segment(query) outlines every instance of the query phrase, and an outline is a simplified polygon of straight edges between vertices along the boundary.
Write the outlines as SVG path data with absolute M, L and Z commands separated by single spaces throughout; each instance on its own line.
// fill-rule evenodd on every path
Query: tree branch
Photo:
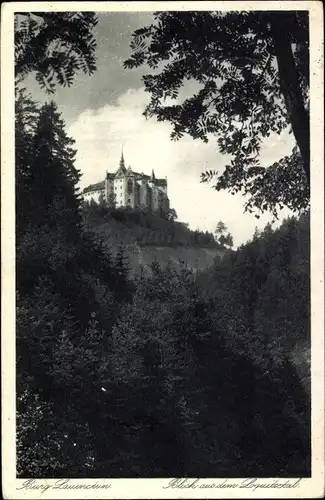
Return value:
M 284 22 L 280 22 L 278 16 L 271 19 L 271 26 L 279 73 L 280 85 L 285 101 L 289 119 L 291 123 L 292 129 L 303 159 L 303 164 L 308 184 L 310 183 L 310 133 L 309 114 L 304 105 L 303 98 L 299 83 L 299 79 L 297 69 L 295 64 L 288 30 Z

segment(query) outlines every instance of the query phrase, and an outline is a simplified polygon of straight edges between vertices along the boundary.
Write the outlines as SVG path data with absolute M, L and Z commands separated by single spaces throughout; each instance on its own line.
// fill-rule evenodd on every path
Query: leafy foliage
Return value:
M 276 215 L 277 209 L 284 205 L 294 210 L 304 210 L 309 204 L 309 119 L 308 114 L 309 62 L 308 15 L 304 11 L 294 12 L 194 12 L 155 12 L 153 24 L 134 32 L 131 44 L 132 54 L 124 64 L 126 68 L 135 68 L 146 64 L 153 72 L 142 76 L 146 91 L 150 93 L 150 101 L 144 112 L 145 117 L 155 116 L 158 121 L 169 121 L 173 126 L 171 138 L 178 141 L 185 133 L 206 142 L 215 135 L 219 152 L 233 156 L 223 172 L 209 171 L 202 174 L 202 182 L 216 178 L 215 189 L 229 189 L 233 194 L 241 190 L 248 198 L 246 209 L 271 210 Z M 262 142 L 273 133 L 279 134 L 289 126 L 295 136 L 299 150 L 295 148 L 290 156 L 270 166 L 260 165 L 259 154 Z M 195 80 L 199 90 L 191 97 L 180 102 L 181 90 L 188 80 Z
M 96 42 L 92 34 L 92 29 L 97 25 L 97 18 L 93 12 L 18 12 L 15 19 L 15 73 L 17 81 L 21 81 L 28 73 L 35 72 L 36 79 L 40 86 L 50 93 L 54 92 L 56 84 L 67 86 L 71 86 L 77 72 L 81 71 L 86 74 L 92 74 L 96 69 L 95 51 L 96 47 Z

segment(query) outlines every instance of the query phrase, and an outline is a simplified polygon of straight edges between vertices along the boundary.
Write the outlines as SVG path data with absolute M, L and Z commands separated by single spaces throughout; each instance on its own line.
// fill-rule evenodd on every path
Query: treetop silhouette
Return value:
M 205 142 L 212 136 L 216 136 L 219 152 L 231 155 L 232 159 L 222 173 L 212 170 L 202 173 L 203 183 L 216 178 L 215 190 L 228 189 L 233 194 L 241 190 L 248 198 L 245 207 L 248 212 L 271 210 L 275 216 L 278 210 L 286 206 L 295 211 L 305 209 L 309 203 L 309 181 L 310 173 L 309 148 L 309 48 L 308 13 L 303 11 L 271 12 L 238 12 L 190 11 L 186 12 L 155 12 L 153 23 L 134 32 L 131 44 L 132 54 L 124 63 L 125 68 L 135 68 L 146 64 L 153 72 L 142 77 L 146 90 L 150 95 L 150 101 L 144 112 L 145 117 L 156 117 L 158 121 L 169 121 L 173 127 L 171 138 L 178 141 L 186 133 Z M 281 134 L 287 127 L 294 135 L 296 143 L 291 155 L 266 167 L 260 164 L 259 155 L 263 140 L 273 133 Z M 197 93 L 181 102 L 181 89 L 188 79 L 196 81 L 201 86 Z M 175 100 L 175 104 L 169 104 L 170 100 Z

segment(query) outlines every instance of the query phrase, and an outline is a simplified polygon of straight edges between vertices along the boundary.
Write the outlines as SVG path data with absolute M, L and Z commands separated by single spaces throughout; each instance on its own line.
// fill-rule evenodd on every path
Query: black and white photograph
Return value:
M 2 166 L 12 178 L 12 236 L 5 241 L 13 251 L 3 252 L 3 273 L 7 273 L 12 262 L 13 331 L 6 330 L 3 345 L 15 354 L 2 357 L 15 379 L 3 389 L 2 397 L 12 397 L 11 409 L 14 434 L 11 447 L 16 488 L 7 498 L 81 498 L 224 498 L 230 494 L 279 497 L 300 498 L 304 480 L 321 479 L 318 495 L 324 486 L 323 401 L 312 374 L 323 375 L 323 195 L 323 116 L 316 113 L 322 103 L 322 81 L 311 83 L 323 63 L 322 14 L 321 2 L 281 2 L 241 2 L 198 2 L 189 2 L 191 8 L 172 2 L 118 4 L 70 3 L 13 3 L 12 31 L 12 96 L 2 106 L 12 110 L 12 155 Z M 146 493 L 141 488 L 115 493 L 114 480 L 160 480 L 160 492 Z M 2 221 L 8 225 L 9 214 L 3 207 L 11 191 L 10 182 L 2 197 Z M 3 132 L 11 127 L 2 113 Z M 11 308 L 3 307 L 3 315 L 9 319 Z M 312 19 L 320 20 L 312 30 Z

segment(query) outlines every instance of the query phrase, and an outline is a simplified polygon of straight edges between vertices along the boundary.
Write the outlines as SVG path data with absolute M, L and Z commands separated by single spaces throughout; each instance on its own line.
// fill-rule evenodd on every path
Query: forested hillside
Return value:
M 191 231 L 186 224 L 175 220 L 175 210 L 167 214 L 154 212 L 145 209 L 111 208 L 104 203 L 98 204 L 92 202 L 82 204 L 82 217 L 84 229 L 95 233 L 100 236 L 109 251 L 115 256 L 122 253 L 128 263 L 131 274 L 138 273 L 142 267 L 148 271 L 153 261 L 158 262 L 163 268 L 171 263 L 179 269 L 182 263 L 196 271 L 210 267 L 217 256 L 222 256 L 229 250 L 223 245 L 219 244 L 211 233 L 200 231 Z
M 114 209 L 107 207 L 105 203 L 98 205 L 93 202 L 83 204 L 83 212 L 84 226 L 99 230 L 109 239 L 113 241 L 119 240 L 126 244 L 136 243 L 142 246 L 158 245 L 165 246 L 188 246 L 208 248 L 221 248 L 211 233 L 199 231 L 193 231 L 188 228 L 186 224 L 169 218 L 169 214 L 155 212 L 145 209 L 133 209 L 125 207 Z
M 235 350 L 262 362 L 273 359 L 275 363 L 282 364 L 285 357 L 296 363 L 299 357 L 298 370 L 309 393 L 309 355 L 307 355 L 310 344 L 310 279 L 309 266 L 310 238 L 309 215 L 305 214 L 298 219 L 292 218 L 285 220 L 279 229 L 273 231 L 269 224 L 262 232 L 256 232 L 252 240 L 239 248 L 236 252 L 229 253 L 222 259 L 217 259 L 212 270 L 201 273 L 198 279 L 207 296 L 213 296 L 215 307 L 215 317 L 222 330 L 227 333 L 227 341 Z

